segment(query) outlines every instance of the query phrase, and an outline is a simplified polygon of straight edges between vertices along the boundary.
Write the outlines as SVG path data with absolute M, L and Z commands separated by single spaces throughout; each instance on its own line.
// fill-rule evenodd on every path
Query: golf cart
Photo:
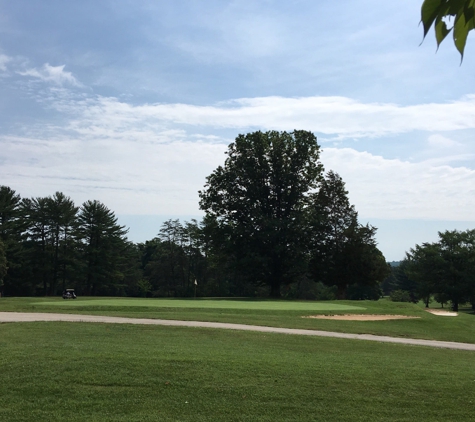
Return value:
M 62 294 L 63 299 L 76 299 L 77 297 L 74 289 L 67 289 L 63 291 L 63 296 Z

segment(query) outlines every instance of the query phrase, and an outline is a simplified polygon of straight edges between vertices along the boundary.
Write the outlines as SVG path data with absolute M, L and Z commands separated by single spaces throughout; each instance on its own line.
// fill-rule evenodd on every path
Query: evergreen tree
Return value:
M 7 262 L 5 250 L 2 240 L 0 240 L 0 297 L 3 296 L 3 281 L 5 276 L 6 276 L 8 268 L 7 266 Z
M 6 186 L 0 186 L 0 239 L 3 243 L 5 251 L 6 264 L 8 269 L 7 273 L 4 277 L 4 294 L 13 295 L 24 295 L 31 294 L 32 290 L 29 284 L 30 280 L 28 277 L 24 277 L 24 272 L 28 269 L 24 262 L 25 258 L 22 245 L 22 234 L 25 229 L 22 217 L 21 204 L 21 197 L 13 190 Z
M 144 266 L 144 273 L 146 278 L 150 283 L 156 296 L 190 296 L 194 294 L 194 281 L 199 279 L 199 285 L 203 285 L 202 273 L 204 267 L 203 263 L 204 259 L 200 249 L 200 229 L 196 221 L 183 225 L 177 220 L 169 220 L 163 223 L 157 238 L 143 245 L 144 256 L 148 256 L 147 262 Z
M 33 287 L 41 289 L 44 295 L 51 294 L 52 268 L 52 261 L 53 251 L 51 239 L 52 235 L 51 228 L 51 221 L 49 211 L 49 202 L 47 197 L 29 199 L 23 199 L 22 204 L 23 213 L 27 226 L 26 240 L 25 242 L 26 252 L 32 273 L 32 279 L 37 281 L 39 284 Z
M 78 217 L 82 253 L 83 269 L 83 280 L 79 287 L 86 295 L 109 294 L 121 294 L 125 290 L 123 269 L 121 265 L 123 261 L 123 253 L 128 248 L 125 236 L 127 232 L 124 227 L 117 224 L 117 219 L 112 211 L 97 200 L 85 202 L 80 209 Z
M 76 262 L 76 248 L 77 222 L 77 215 L 78 209 L 72 200 L 60 192 L 56 192 L 55 195 L 47 200 L 48 211 L 50 219 L 50 239 L 53 254 L 52 259 L 52 279 L 51 283 L 50 294 L 54 294 L 60 281 L 63 291 L 66 287 L 67 281 L 70 281 L 70 274 L 75 266 Z

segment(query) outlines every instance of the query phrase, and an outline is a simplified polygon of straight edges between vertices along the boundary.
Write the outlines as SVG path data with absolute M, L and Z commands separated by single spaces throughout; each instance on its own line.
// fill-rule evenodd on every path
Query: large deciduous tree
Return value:
M 424 38 L 433 25 L 437 43 L 438 47 L 444 39 L 452 32 L 454 44 L 461 55 L 463 57 L 467 37 L 469 32 L 475 28 L 475 2 L 472 0 L 425 0 L 422 5 L 421 10 L 421 20 L 424 30 Z
M 315 281 L 320 281 L 329 286 L 336 285 L 338 299 L 344 299 L 349 285 L 356 285 L 360 288 L 365 287 L 374 287 L 379 288 L 379 284 L 389 273 L 389 268 L 382 254 L 376 246 L 375 235 L 377 229 L 368 225 L 364 226 L 358 223 L 358 215 L 353 205 L 350 204 L 343 180 L 337 173 L 330 171 L 322 182 L 319 191 L 312 195 L 312 205 L 309 209 L 310 231 L 312 235 L 312 248 L 310 266 L 310 271 Z
M 453 309 L 457 311 L 460 303 L 472 300 L 475 295 L 475 230 L 468 230 L 463 232 L 453 231 L 439 232 L 439 241 L 434 243 L 425 243 L 420 246 L 418 245 L 407 254 L 408 262 L 407 272 L 417 283 L 422 297 L 428 297 L 432 294 L 442 295 L 452 302 Z
M 228 256 L 232 256 L 236 271 L 243 277 L 270 286 L 270 295 L 278 298 L 281 294 L 281 286 L 292 282 L 306 270 L 307 231 L 304 222 L 309 193 L 316 188 L 321 176 L 323 168 L 319 160 L 319 147 L 315 137 L 311 132 L 296 130 L 292 132 L 256 132 L 238 136 L 234 143 L 230 144 L 224 166 L 220 166 L 208 177 L 204 190 L 200 192 L 200 207 L 209 217 L 217 220 L 216 228 L 225 233 Z

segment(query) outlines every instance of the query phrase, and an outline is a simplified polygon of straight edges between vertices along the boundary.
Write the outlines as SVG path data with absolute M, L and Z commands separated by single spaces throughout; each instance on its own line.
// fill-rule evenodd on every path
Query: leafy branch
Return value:
M 421 19 L 424 29 L 424 39 L 433 25 L 438 48 L 450 32 L 452 32 L 454 43 L 462 58 L 464 53 L 468 33 L 475 28 L 475 0 L 424 0 L 421 9 Z M 453 22 L 452 27 L 447 25 Z

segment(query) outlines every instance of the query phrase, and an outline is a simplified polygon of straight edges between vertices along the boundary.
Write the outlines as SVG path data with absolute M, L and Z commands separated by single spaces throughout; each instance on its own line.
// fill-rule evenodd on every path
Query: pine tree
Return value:
M 121 266 L 123 262 L 123 253 L 127 248 L 127 242 L 125 237 L 127 230 L 118 224 L 114 213 L 97 200 L 85 202 L 80 209 L 78 217 L 81 243 L 83 266 L 83 283 L 80 287 L 86 295 L 109 294 L 116 294 L 123 292 L 125 288 L 122 284 L 124 276 Z
M 13 190 L 6 186 L 0 186 L 0 239 L 3 243 L 5 254 L 6 264 L 8 271 L 4 277 L 4 286 L 3 288 L 4 294 L 13 295 L 24 295 L 32 292 L 30 287 L 25 285 L 24 280 L 23 273 L 26 267 L 23 265 L 24 257 L 22 245 L 22 234 L 24 230 L 21 208 L 21 197 Z

